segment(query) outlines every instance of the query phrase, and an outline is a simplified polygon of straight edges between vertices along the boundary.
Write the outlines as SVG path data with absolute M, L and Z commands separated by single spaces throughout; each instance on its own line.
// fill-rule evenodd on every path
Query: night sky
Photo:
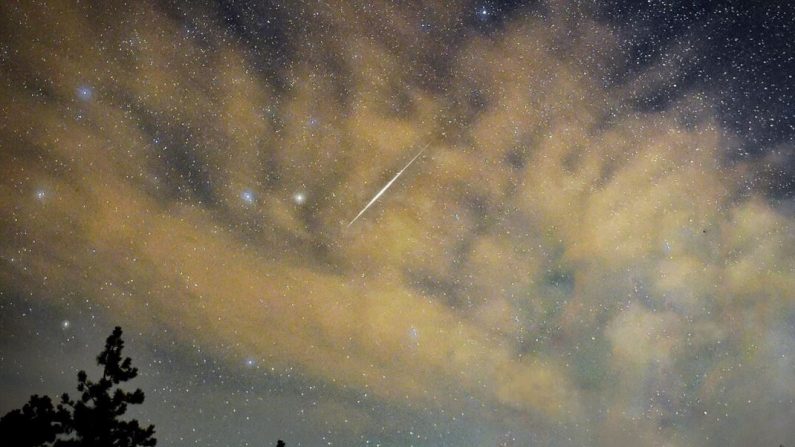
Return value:
M 795 14 L 787 2 L 585 1 L 280 1 L 44 2 L 11 0 L 0 2 L 0 414 L 21 406 L 31 394 L 73 393 L 78 368 L 96 372 L 94 359 L 113 327 L 120 324 L 146 400 L 129 415 L 155 425 L 161 446 L 267 446 L 283 438 L 289 446 L 795 446 Z

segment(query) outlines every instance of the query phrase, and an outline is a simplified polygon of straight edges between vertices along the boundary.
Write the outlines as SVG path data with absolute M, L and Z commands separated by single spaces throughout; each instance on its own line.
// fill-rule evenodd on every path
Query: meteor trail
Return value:
M 377 199 L 381 196 L 414 161 L 427 149 L 430 143 L 428 143 L 385 185 L 367 204 L 347 225 L 346 228 L 350 227 Z

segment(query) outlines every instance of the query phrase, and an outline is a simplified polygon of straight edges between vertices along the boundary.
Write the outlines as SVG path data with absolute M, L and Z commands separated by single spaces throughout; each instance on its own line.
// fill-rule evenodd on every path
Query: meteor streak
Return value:
M 381 196 L 414 161 L 429 147 L 430 143 L 428 143 L 384 186 L 367 204 L 347 225 L 346 228 L 350 227 L 377 199 Z

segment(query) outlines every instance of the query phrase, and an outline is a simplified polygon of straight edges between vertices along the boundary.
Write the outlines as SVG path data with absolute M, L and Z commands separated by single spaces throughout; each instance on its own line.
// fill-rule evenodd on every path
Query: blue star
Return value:
M 254 192 L 249 189 L 245 189 L 247 190 L 242 191 L 240 195 L 241 200 L 247 204 L 253 204 L 255 199 Z
M 78 98 L 84 101 L 88 101 L 92 99 L 93 95 L 93 89 L 89 86 L 87 86 L 83 85 L 85 86 L 80 86 L 77 90 L 77 94 Z

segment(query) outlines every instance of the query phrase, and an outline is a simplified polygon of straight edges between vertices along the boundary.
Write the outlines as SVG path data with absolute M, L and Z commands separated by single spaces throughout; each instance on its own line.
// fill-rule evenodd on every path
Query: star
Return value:
M 245 189 L 247 190 L 242 191 L 240 195 L 241 200 L 246 204 L 249 205 L 253 204 L 255 200 L 255 196 L 253 192 L 249 189 Z
M 416 327 L 413 326 L 409 328 L 408 332 L 408 336 L 411 342 L 415 344 L 419 344 L 419 340 L 420 336 L 419 331 Z
M 303 192 L 297 192 L 293 194 L 293 201 L 298 205 L 303 205 L 306 201 L 306 194 Z
M 78 88 L 76 93 L 78 98 L 84 101 L 88 101 L 92 99 L 93 95 L 93 89 L 89 86 L 84 85 L 79 87 Z

